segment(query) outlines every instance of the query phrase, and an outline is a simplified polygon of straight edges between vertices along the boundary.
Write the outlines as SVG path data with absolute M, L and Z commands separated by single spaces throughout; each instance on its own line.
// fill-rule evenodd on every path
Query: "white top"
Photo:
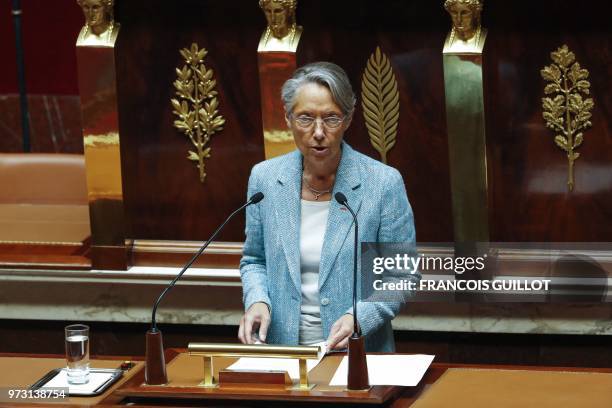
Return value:
M 301 200 L 300 254 L 301 274 L 301 292 L 302 296 L 299 341 L 300 345 L 310 345 L 324 341 L 320 315 L 319 286 L 319 271 L 321 254 L 330 206 L 330 201 L 311 201 Z

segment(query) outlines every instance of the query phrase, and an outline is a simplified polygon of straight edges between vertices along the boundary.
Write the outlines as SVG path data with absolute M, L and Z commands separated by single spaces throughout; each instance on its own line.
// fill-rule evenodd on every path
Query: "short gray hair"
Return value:
M 297 69 L 291 78 L 284 83 L 281 92 L 281 96 L 284 104 L 285 110 L 289 115 L 292 112 L 295 105 L 295 96 L 299 88 L 303 85 L 310 83 L 315 83 L 324 86 L 331 92 L 333 100 L 340 108 L 345 116 L 349 116 L 353 113 L 356 102 L 356 97 L 346 73 L 342 68 L 335 64 L 328 62 L 314 62 L 306 65 Z

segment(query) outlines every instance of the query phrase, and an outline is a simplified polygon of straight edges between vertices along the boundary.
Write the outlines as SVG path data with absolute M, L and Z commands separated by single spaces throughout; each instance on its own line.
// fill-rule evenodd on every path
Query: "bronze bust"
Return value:
M 116 36 L 118 25 L 115 25 L 113 13 L 114 0 L 76 0 L 83 12 L 85 19 L 85 24 L 80 33 L 77 43 L 80 45 L 107 45 L 111 44 Z
M 445 0 L 444 7 L 451 17 L 453 27 L 449 35 L 445 44 L 445 50 L 452 48 L 458 51 L 482 51 L 486 34 L 486 30 L 481 27 L 481 15 L 483 7 L 483 0 Z
M 259 0 L 259 5 L 266 17 L 267 23 L 267 27 L 261 38 L 258 51 L 295 51 L 303 27 L 297 26 L 295 14 L 297 5 L 297 0 Z

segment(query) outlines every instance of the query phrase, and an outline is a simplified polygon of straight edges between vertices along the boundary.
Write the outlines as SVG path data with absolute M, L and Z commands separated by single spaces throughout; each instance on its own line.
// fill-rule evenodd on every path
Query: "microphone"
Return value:
M 165 296 L 175 285 L 182 276 L 198 258 L 228 222 L 238 213 L 250 205 L 258 203 L 263 200 L 264 196 L 263 192 L 257 192 L 251 196 L 247 202 L 230 214 L 192 258 L 182 269 L 167 287 L 165 288 L 157 299 L 153 307 L 152 312 L 151 328 L 146 335 L 146 348 L 145 381 L 147 385 L 158 385 L 167 383 L 167 379 L 162 336 L 161 331 L 157 329 L 156 316 L 156 312 L 159 305 Z
M 261 192 L 257 192 L 252 196 L 251 197 L 249 201 L 246 205 L 247 206 L 251 204 L 256 204 L 263 200 L 264 196 L 265 195 Z
M 356 215 L 352 209 L 348 204 L 348 201 L 345 195 L 341 192 L 337 192 L 334 197 L 338 203 L 345 206 L 349 210 L 353 217 L 355 226 L 354 253 L 353 276 L 353 317 L 354 331 L 353 336 L 360 336 L 361 332 L 358 326 L 357 311 L 357 259 L 358 237 L 358 223 Z
M 337 192 L 334 196 L 335 200 L 340 204 L 345 206 L 350 212 L 353 217 L 355 227 L 354 242 L 353 269 L 353 333 L 350 337 L 348 343 L 348 371 L 347 388 L 350 390 L 365 390 L 370 388 L 364 339 L 358 324 L 357 313 L 357 279 L 358 245 L 359 241 L 358 234 L 358 221 L 355 213 L 348 203 L 346 196 L 342 192 Z

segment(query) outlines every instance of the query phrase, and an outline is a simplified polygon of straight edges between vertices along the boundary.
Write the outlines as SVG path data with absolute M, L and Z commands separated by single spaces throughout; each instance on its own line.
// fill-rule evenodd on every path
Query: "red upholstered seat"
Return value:
M 89 213 L 86 182 L 85 161 L 83 155 L 65 154 L 0 154 L 0 245 L 19 243 L 31 245 L 32 243 L 63 244 L 70 243 L 78 246 L 90 236 Z
M 31 153 L 27 154 L 0 154 L 0 204 L 38 204 L 87 205 L 87 193 L 84 156 L 73 154 L 48 154 Z

